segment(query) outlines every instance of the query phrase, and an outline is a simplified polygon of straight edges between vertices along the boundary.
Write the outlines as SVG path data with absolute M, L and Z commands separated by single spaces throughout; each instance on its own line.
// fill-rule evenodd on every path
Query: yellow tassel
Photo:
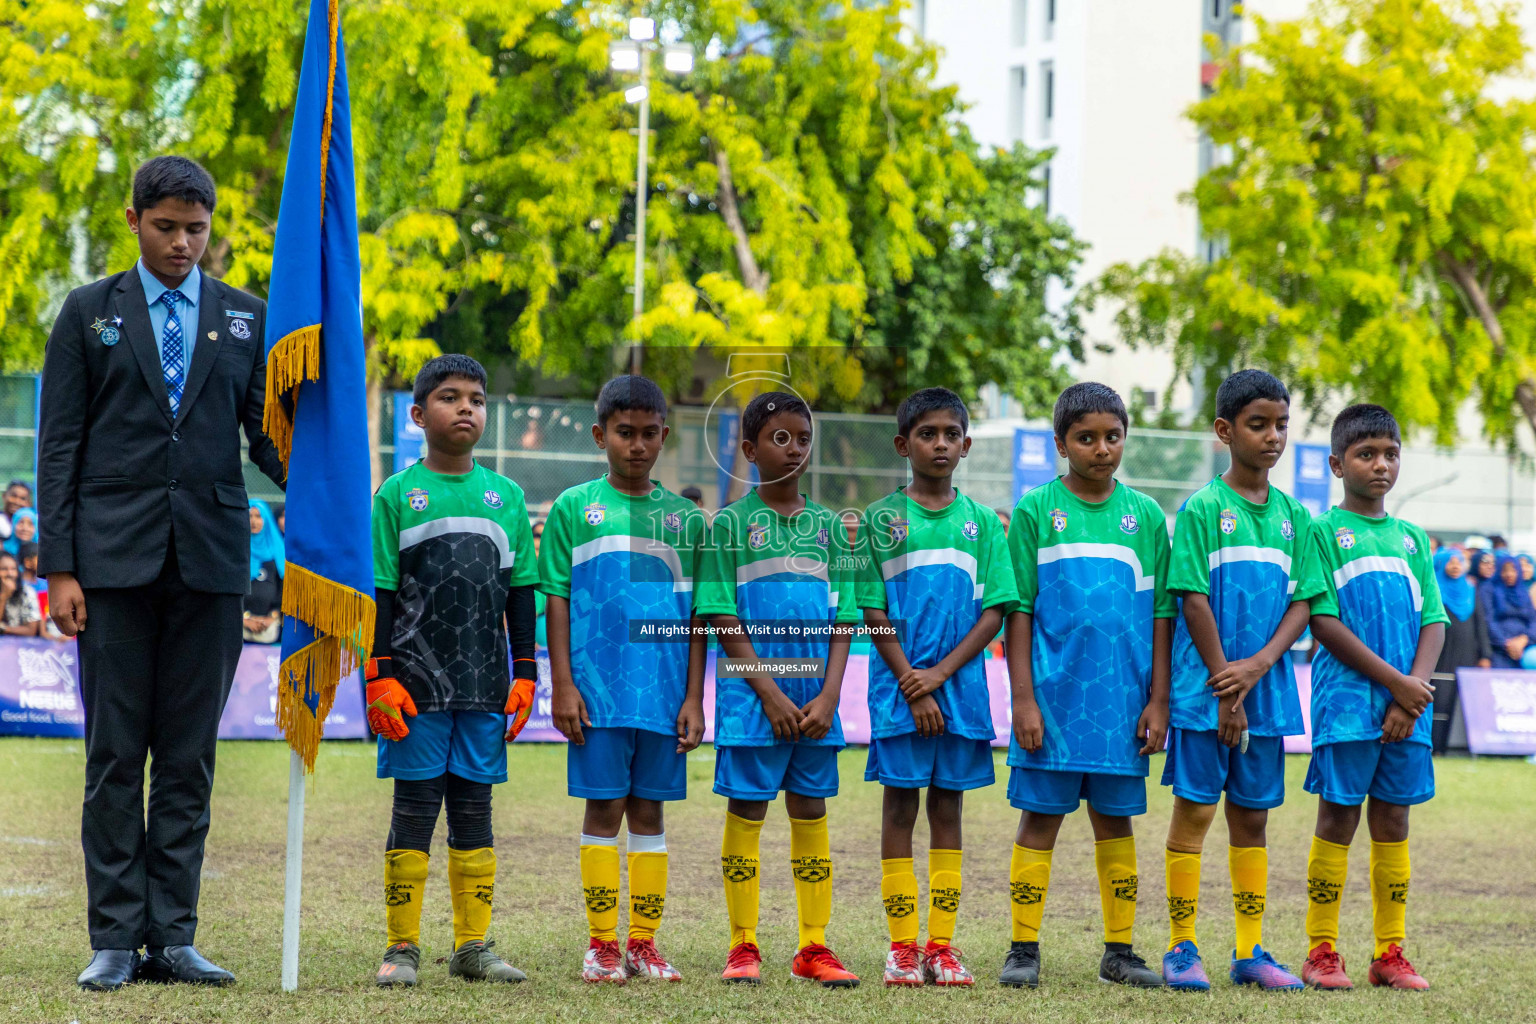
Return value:
M 297 400 L 297 388 L 303 380 L 319 380 L 321 363 L 321 325 L 315 324 L 294 330 L 278 341 L 268 354 L 263 430 L 274 443 L 285 467 L 288 463 L 292 446 L 293 421 L 290 412 L 283 404 L 283 398 L 291 394 L 293 402 Z
M 279 689 L 276 725 L 309 770 L 313 771 L 325 720 L 331 709 L 340 680 L 353 674 L 371 653 L 377 610 L 373 599 L 289 561 L 284 577 L 283 612 L 311 626 L 321 637 L 284 660 L 279 670 Z M 312 713 L 307 702 L 311 696 L 318 697 Z
M 343 674 L 348 674 L 369 657 L 375 629 L 376 607 L 373 598 L 318 575 L 292 562 L 287 562 L 283 587 L 283 613 L 298 618 L 324 636 L 337 638 L 345 644 L 350 666 Z
M 328 11 L 329 54 L 327 91 L 320 150 L 320 182 L 321 208 L 320 215 L 323 223 L 326 191 L 329 148 L 332 131 L 334 86 L 337 63 L 337 52 L 339 29 L 339 0 L 329 0 Z

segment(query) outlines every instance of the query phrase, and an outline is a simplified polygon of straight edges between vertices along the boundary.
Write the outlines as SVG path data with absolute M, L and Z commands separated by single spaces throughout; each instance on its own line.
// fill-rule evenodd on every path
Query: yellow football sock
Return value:
M 1031 849 L 1015 844 L 1012 853 L 1010 867 L 1010 893 L 1012 904 L 1012 941 L 1038 942 L 1044 907 L 1051 872 L 1052 852 Z
M 488 929 L 492 911 L 497 860 L 494 850 L 489 847 L 470 850 L 449 849 L 449 862 L 448 873 L 453 915 L 454 944 L 455 950 L 467 942 L 484 940 Z
M 668 877 L 668 857 L 664 834 L 652 835 L 637 835 L 630 832 L 627 843 L 630 901 L 629 939 L 649 939 L 654 937 L 664 911 Z
M 601 837 L 582 834 L 580 850 L 580 875 L 589 926 L 589 936 L 600 941 L 615 941 L 617 937 L 618 901 L 620 882 L 620 867 L 616 837 Z
M 1169 951 L 1185 940 L 1197 943 L 1196 928 L 1202 857 L 1199 853 L 1183 852 L 1165 848 L 1165 874 L 1168 910 L 1170 923 Z
M 962 852 L 958 850 L 929 849 L 929 869 L 930 873 L 929 890 L 930 906 L 928 918 L 928 932 L 929 942 L 948 946 L 953 940 L 962 885 Z
M 1370 872 L 1375 940 L 1375 958 L 1382 957 L 1390 945 L 1404 945 L 1406 930 L 1406 904 L 1410 878 L 1410 865 L 1408 841 L 1394 843 L 1371 841 Z
M 1309 951 L 1323 941 L 1337 949 L 1340 903 L 1347 875 L 1349 846 L 1332 843 L 1313 836 L 1307 864 L 1308 905 L 1305 922 Z
M 1095 842 L 1095 865 L 1098 877 L 1104 926 L 1104 942 L 1131 944 L 1138 886 L 1137 864 L 1134 836 Z
M 918 900 L 918 884 L 915 874 L 913 857 L 881 859 L 882 874 L 881 893 L 891 943 L 915 943 L 919 935 Z
M 1238 958 L 1248 958 L 1254 955 L 1252 950 L 1262 942 L 1262 925 L 1266 902 L 1268 860 L 1266 847 L 1241 847 L 1229 846 L 1229 869 L 1232 883 L 1233 901 L 1236 928 L 1235 935 L 1235 950 Z
M 790 819 L 790 851 L 799 920 L 799 946 L 824 945 L 826 927 L 830 920 L 832 905 L 832 866 L 827 818 L 823 816 L 816 819 Z
M 722 842 L 721 862 L 728 916 L 731 928 L 730 947 L 745 943 L 756 944 L 756 930 L 759 914 L 760 834 L 764 822 L 749 820 L 727 812 Z
M 420 922 L 424 884 L 428 876 L 429 856 L 425 853 L 411 848 L 386 851 L 384 874 L 384 892 L 386 907 L 387 945 L 405 942 L 420 945 Z

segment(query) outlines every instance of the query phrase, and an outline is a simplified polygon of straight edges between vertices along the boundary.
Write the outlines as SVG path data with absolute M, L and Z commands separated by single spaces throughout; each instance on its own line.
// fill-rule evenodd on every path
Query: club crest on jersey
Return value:
M 483 495 L 484 504 L 490 508 L 495 509 L 500 509 L 503 505 L 503 500 L 501 496 L 497 491 L 491 490 L 486 490 Z
M 413 510 L 419 512 L 426 510 L 429 503 L 429 497 L 428 493 L 425 489 L 415 488 L 407 492 L 407 496 L 409 507 Z
M 768 537 L 768 527 L 765 523 L 764 525 L 749 525 L 748 543 L 751 548 L 756 549 L 763 547 L 767 543 Z
M 682 522 L 680 513 L 673 512 L 665 515 L 663 522 L 664 528 L 672 532 L 676 533 L 681 531 L 681 524 Z
M 1342 549 L 1347 550 L 1352 548 L 1355 544 L 1355 535 L 1351 528 L 1345 527 L 1341 527 L 1335 531 L 1335 535 L 1338 546 Z
M 1050 513 L 1051 525 L 1056 532 L 1064 532 L 1067 526 L 1068 517 L 1066 511 L 1059 509 L 1052 509 Z
M 1121 518 L 1119 526 L 1122 531 L 1127 534 L 1134 534 L 1138 532 L 1139 528 L 1139 523 L 1134 515 L 1128 513 Z
M 963 525 L 962 529 L 962 533 L 965 538 L 971 540 L 976 540 L 979 534 L 979 527 L 976 522 L 967 520 Z
M 1402 539 L 1404 547 L 1408 554 L 1413 555 L 1417 553 L 1417 547 L 1412 538 L 1405 535 Z
M 909 520 L 903 519 L 892 520 L 890 527 L 890 532 L 892 543 L 899 544 L 907 539 L 909 531 Z
M 1295 536 L 1295 531 L 1292 522 L 1288 519 L 1282 521 L 1280 529 L 1283 538 L 1287 540 L 1292 540 Z
M 1220 531 L 1224 534 L 1230 535 L 1235 532 L 1237 524 L 1237 518 L 1235 512 L 1230 510 L 1224 510 L 1220 513 L 1219 524 Z
M 818 545 L 824 547 L 829 546 L 830 540 L 830 534 L 828 529 L 824 527 L 818 530 L 815 538 Z
M 588 525 L 595 526 L 602 524 L 605 519 L 606 506 L 598 503 L 593 503 L 584 507 L 584 517 L 585 521 Z

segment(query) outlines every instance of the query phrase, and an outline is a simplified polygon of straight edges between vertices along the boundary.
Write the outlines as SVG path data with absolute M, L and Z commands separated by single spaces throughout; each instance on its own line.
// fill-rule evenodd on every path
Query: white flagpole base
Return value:
M 290 751 L 290 775 L 289 784 L 285 886 L 282 947 L 281 986 L 284 992 L 294 992 L 298 986 L 298 963 L 301 899 L 303 843 L 306 779 L 303 761 L 296 752 Z

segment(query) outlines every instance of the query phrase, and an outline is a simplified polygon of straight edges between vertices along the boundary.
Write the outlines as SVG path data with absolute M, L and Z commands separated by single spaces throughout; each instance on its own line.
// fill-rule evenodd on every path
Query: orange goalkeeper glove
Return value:
M 533 706 L 536 684 L 535 680 L 527 679 L 513 679 L 504 712 L 511 717 L 505 736 L 506 741 L 514 741 L 526 725 Z
M 374 732 L 392 741 L 403 739 L 410 731 L 403 715 L 416 716 L 417 710 L 410 695 L 393 675 L 391 657 L 370 659 L 365 670 L 368 721 Z

